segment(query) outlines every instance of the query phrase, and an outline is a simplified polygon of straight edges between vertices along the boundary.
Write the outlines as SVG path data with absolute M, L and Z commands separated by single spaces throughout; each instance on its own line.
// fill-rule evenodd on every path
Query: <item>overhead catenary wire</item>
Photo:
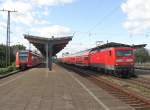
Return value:
M 79 34 L 83 33 L 81 34 L 89 34 L 87 35 L 92 36 L 94 34 L 94 35 L 99 34 L 101 33 L 92 32 L 94 33 L 91 32 L 91 31 L 95 29 L 95 28 L 103 23 L 104 23 L 104 21 L 108 19 L 108 17 L 109 19 L 111 15 L 112 16 L 120 7 L 120 2 L 119 5 L 118 5 L 111 10 L 100 19 L 100 21 L 99 21 L 90 28 L 89 29 L 88 31 L 84 32 L 78 31 L 74 31 L 75 34 L 79 33 Z
M 119 33 L 104 33 L 90 32 L 93 30 L 98 26 L 102 24 L 103 22 L 104 24 L 104 21 L 108 19 L 108 17 L 109 19 L 111 15 L 112 16 L 120 7 L 120 2 L 118 6 L 118 3 L 117 6 L 116 6 L 102 17 L 100 20 L 101 21 L 99 21 L 91 27 L 88 31 L 84 32 L 78 31 L 74 31 L 76 35 L 77 34 L 87 34 L 89 37 L 90 39 L 92 35 L 103 35 L 101 34 L 105 35 L 107 34 L 114 35 L 118 35 L 118 34 L 122 35 L 122 32 L 121 34 Z
M 92 26 L 94 27 L 91 27 L 88 31 L 90 34 L 90 30 L 91 31 L 97 27 L 97 26 L 102 24 L 104 21 L 105 20 L 109 18 L 110 16 L 114 14 L 114 12 L 116 12 L 120 7 L 120 5 L 114 8 L 101 18 L 101 20 L 97 22 L 97 23 Z

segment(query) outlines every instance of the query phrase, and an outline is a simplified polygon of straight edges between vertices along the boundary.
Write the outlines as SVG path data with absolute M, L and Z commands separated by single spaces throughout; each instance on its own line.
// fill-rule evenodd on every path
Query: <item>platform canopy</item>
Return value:
M 45 56 L 46 55 L 45 44 L 47 43 L 51 43 L 52 45 L 53 50 L 52 55 L 53 56 L 54 56 L 66 46 L 71 39 L 72 41 L 72 36 L 57 38 L 51 37 L 53 38 L 38 37 L 40 36 L 26 35 L 25 33 L 24 38 L 26 39 L 36 47 L 41 53 L 41 54 Z
M 26 39 L 36 47 L 41 53 L 45 58 L 46 56 L 48 63 L 47 61 L 49 69 L 51 70 L 51 67 L 52 61 L 51 57 L 54 56 L 64 48 L 69 42 L 70 41 L 72 40 L 72 36 L 62 37 L 56 38 L 52 36 L 52 38 L 48 38 L 36 36 L 25 34 L 24 37 Z

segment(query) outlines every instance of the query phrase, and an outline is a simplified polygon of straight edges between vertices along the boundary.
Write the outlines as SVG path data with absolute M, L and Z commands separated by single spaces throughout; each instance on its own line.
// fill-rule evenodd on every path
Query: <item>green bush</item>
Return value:
M 14 67 L 13 66 L 9 66 L 8 68 L 8 72 L 10 72 L 14 70 Z
M 4 74 L 8 72 L 8 68 L 1 68 L 0 70 L 0 74 Z
M 13 71 L 17 69 L 16 68 L 15 65 L 11 65 L 13 66 L 9 66 L 6 68 L 0 68 L 0 74 L 5 74 Z

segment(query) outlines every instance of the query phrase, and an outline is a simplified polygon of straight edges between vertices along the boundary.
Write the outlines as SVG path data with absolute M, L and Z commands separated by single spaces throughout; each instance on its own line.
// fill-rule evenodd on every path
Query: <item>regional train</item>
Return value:
M 100 46 L 82 51 L 78 52 L 74 54 L 65 55 L 65 56 L 58 58 L 59 62 L 67 64 L 70 64 L 82 67 L 93 68 L 102 71 L 106 74 L 109 74 L 121 77 L 130 77 L 135 76 L 134 71 L 134 66 L 135 62 L 134 61 L 135 57 L 133 53 L 135 49 L 141 46 L 146 46 L 144 45 L 140 45 L 134 46 L 123 44 L 111 42 L 110 43 L 104 44 Z
M 43 62 L 43 58 L 42 55 L 36 53 L 28 50 L 24 50 L 22 51 L 17 51 L 16 54 L 16 68 L 22 69 L 22 70 L 33 67 L 42 63 Z

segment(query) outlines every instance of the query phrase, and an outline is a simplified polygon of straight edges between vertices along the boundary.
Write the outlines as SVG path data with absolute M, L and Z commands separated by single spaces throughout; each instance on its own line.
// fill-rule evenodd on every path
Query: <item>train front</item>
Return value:
M 26 69 L 28 65 L 28 58 L 29 52 L 25 51 L 18 51 L 16 54 L 16 67 L 20 69 Z
M 115 59 L 115 72 L 119 73 L 121 77 L 122 76 L 134 76 L 134 57 L 135 59 L 133 52 L 134 49 L 132 48 L 116 48 L 115 51 L 116 56 L 115 54 L 116 58 Z

